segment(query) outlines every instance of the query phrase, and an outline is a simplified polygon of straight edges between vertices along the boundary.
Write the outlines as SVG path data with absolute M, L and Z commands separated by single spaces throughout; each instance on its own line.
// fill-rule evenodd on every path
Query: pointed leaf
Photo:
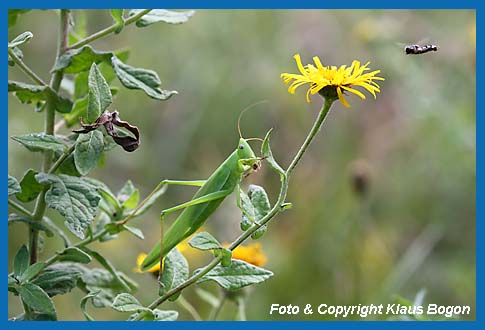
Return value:
M 160 100 L 167 100 L 173 95 L 178 93 L 175 91 L 160 90 L 161 81 L 155 71 L 138 68 L 135 68 L 125 64 L 115 56 L 113 56 L 112 61 L 113 68 L 120 81 L 126 88 L 133 89 L 141 89 L 150 97 Z
M 33 36 L 33 35 L 30 31 L 26 31 L 19 35 L 10 42 L 8 44 L 8 49 L 13 48 L 23 44 L 29 41 Z
M 222 288 L 229 290 L 235 290 L 250 285 L 256 284 L 264 281 L 274 275 L 271 271 L 261 268 L 241 260 L 233 259 L 229 267 L 223 267 L 222 265 L 218 265 L 198 280 L 197 283 L 201 283 L 209 280 L 217 282 Z M 193 273 L 197 273 L 201 271 L 200 268 Z
M 130 294 L 126 293 L 122 293 L 118 295 L 117 295 L 113 302 L 114 303 L 110 306 L 115 310 L 121 312 L 135 312 L 149 310 L 149 309 L 141 305 L 139 301 L 134 297 Z
M 63 153 L 67 149 L 67 145 L 63 141 L 56 137 L 43 133 L 33 133 L 31 134 L 22 135 L 16 136 L 12 136 L 11 138 L 25 146 L 29 150 L 34 152 L 41 151 L 51 150 L 55 152 Z
M 21 297 L 23 302 L 35 311 L 52 316 L 53 319 L 56 319 L 56 312 L 53 304 L 47 293 L 38 286 L 32 283 L 27 282 L 21 285 L 17 289 Z
M 30 168 L 24 175 L 20 182 L 21 191 L 16 194 L 17 199 L 23 202 L 29 202 L 37 198 L 37 197 L 44 187 L 35 179 L 35 175 L 39 173 L 34 170 Z
M 45 268 L 32 282 L 43 289 L 51 297 L 59 294 L 63 294 L 69 292 L 76 287 L 78 281 L 81 277 L 83 273 L 83 268 L 78 267 L 77 264 L 64 262 L 60 262 Z
M 90 225 L 98 211 L 98 206 L 100 199 L 99 195 L 94 187 L 87 182 L 80 178 L 62 174 L 56 175 L 41 173 L 34 176 L 39 183 L 46 184 L 50 184 L 50 188 L 45 195 L 45 200 L 48 206 L 56 210 L 65 217 L 65 223 L 67 227 L 73 234 L 82 239 L 84 238 L 84 230 Z
M 43 270 L 45 266 L 45 262 L 37 262 L 37 263 L 30 265 L 20 277 L 19 279 L 21 282 L 25 282 L 30 280 L 33 278 Z
M 23 274 L 29 265 L 29 253 L 27 248 L 26 245 L 22 245 L 21 247 L 14 258 L 13 265 L 13 271 L 14 275 L 19 276 Z
M 173 24 L 179 24 L 187 22 L 195 13 L 193 10 L 181 12 L 171 11 L 163 9 L 154 9 L 140 18 L 136 23 L 136 27 L 145 27 L 154 23 L 163 22 Z M 141 10 L 138 9 L 130 11 L 129 16 L 133 16 L 139 13 Z
M 110 52 L 106 52 L 98 51 L 94 50 L 90 45 L 86 45 L 78 49 L 72 49 L 67 51 L 62 55 L 59 58 L 55 64 L 52 71 L 58 71 L 62 70 L 66 73 L 78 73 L 89 70 L 95 62 L 96 64 L 104 61 L 109 62 L 114 53 Z
M 112 102 L 112 97 L 111 92 L 109 86 L 100 72 L 95 63 L 93 63 L 90 70 L 89 77 L 89 91 L 88 95 L 87 118 L 88 122 L 94 122 L 109 106 Z
M 86 269 L 82 277 L 82 282 L 86 290 L 90 292 L 99 292 L 92 300 L 94 307 L 109 307 L 118 293 L 127 292 L 131 293 L 135 291 L 137 287 L 136 283 L 121 272 L 117 272 L 117 276 L 123 278 L 123 281 L 129 285 L 129 290 L 126 290 L 112 274 L 103 269 L 94 268 L 96 269 Z
M 21 191 L 21 187 L 18 182 L 16 178 L 12 176 L 8 175 L 8 196 L 18 193 Z
M 157 321 L 176 321 L 178 318 L 179 314 L 177 311 L 171 310 L 164 310 L 154 309 L 152 312 L 154 316 L 154 320 Z
M 177 287 L 187 279 L 189 274 L 189 270 L 188 263 L 184 256 L 180 252 L 177 248 L 173 248 L 169 253 L 164 260 L 164 266 L 163 271 L 160 278 L 160 286 L 159 295 L 162 296 L 163 295 L 172 289 Z M 170 301 L 175 301 L 178 297 L 178 295 L 169 298 Z
M 83 247 L 84 251 L 94 258 L 113 276 L 119 283 L 123 287 L 125 291 L 130 291 L 130 285 L 124 281 L 124 280 L 119 274 L 109 260 L 108 260 L 103 256 L 97 252 L 86 247 Z
M 74 154 L 74 158 L 75 164 L 77 169 L 81 175 L 87 175 L 90 171 L 96 167 L 100 157 L 104 149 L 104 140 L 102 131 L 95 130 L 88 133 L 79 135 L 75 147 Z
M 210 234 L 206 232 L 200 232 L 193 236 L 188 242 L 189 245 L 194 248 L 201 250 L 212 250 L 221 248 L 221 246 L 219 242 Z
M 19 48 L 15 47 L 11 49 L 12 50 L 15 56 L 20 59 L 23 59 L 24 56 L 22 51 Z M 8 65 L 10 66 L 14 66 L 15 64 L 15 63 L 11 57 L 12 56 L 8 55 Z
M 60 261 L 68 261 L 86 264 L 90 262 L 92 259 L 90 255 L 76 247 L 69 247 L 64 250 L 59 254 L 58 259 Z
M 54 91 L 50 87 L 28 84 L 20 82 L 12 81 L 8 81 L 8 92 L 13 92 L 16 97 L 18 98 L 21 103 L 34 104 L 38 108 L 42 108 L 47 100 L 52 100 L 57 111 L 61 113 L 69 113 L 72 109 L 72 102 L 68 99 L 60 96 Z
M 272 169 L 276 171 L 281 175 L 285 175 L 285 172 L 281 167 L 276 161 L 273 156 L 270 146 L 269 140 L 273 129 L 269 130 L 264 139 L 262 145 L 261 152 L 268 162 L 268 163 Z

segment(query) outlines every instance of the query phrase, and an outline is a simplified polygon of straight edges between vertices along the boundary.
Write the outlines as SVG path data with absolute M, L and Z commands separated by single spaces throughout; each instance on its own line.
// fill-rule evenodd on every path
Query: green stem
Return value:
M 48 172 L 49 174 L 54 173 L 69 155 L 71 155 L 75 148 L 75 145 L 77 144 L 74 144 L 68 148 L 56 161 L 49 170 Z
M 238 320 L 241 321 L 245 321 L 247 320 L 246 315 L 246 304 L 244 298 L 241 297 L 237 299 L 238 315 Z
M 224 293 L 219 301 L 219 304 L 212 310 L 210 315 L 209 320 L 215 321 L 217 318 L 223 306 L 227 299 L 227 295 L 225 294 Z
M 47 84 L 31 69 L 14 53 L 12 49 L 8 48 L 8 53 L 15 64 L 30 78 L 39 85 L 47 87 Z
M 112 33 L 118 28 L 118 24 L 114 24 L 110 26 L 91 35 L 82 40 L 81 40 L 74 44 L 69 47 L 69 49 L 76 49 L 81 47 L 94 41 Z M 143 16 L 150 12 L 151 10 L 152 9 L 147 9 L 142 11 L 141 11 L 135 15 L 130 17 L 126 19 L 125 24 L 125 26 L 129 25 L 135 22 Z
M 83 247 L 97 240 L 104 235 L 108 233 L 108 231 L 107 230 L 103 230 L 94 235 L 83 240 L 71 246 L 67 247 L 68 248 L 76 247 L 79 248 Z M 44 268 L 58 261 L 60 255 L 62 255 L 65 249 L 62 251 L 57 253 L 53 256 L 45 261 L 45 263 Z
M 66 50 L 68 43 L 69 19 L 69 10 L 62 9 L 60 13 L 59 32 L 59 36 L 57 48 L 57 58 L 59 58 Z M 55 111 L 55 105 L 52 99 L 47 101 L 44 128 L 44 132 L 50 135 L 54 135 Z M 44 215 L 46 209 L 45 196 L 46 190 L 44 189 L 38 196 L 32 218 L 35 221 L 41 221 Z M 38 231 L 31 228 L 30 230 L 29 239 L 30 263 L 33 264 L 37 262 L 38 238 Z M 56 92 L 58 92 L 63 76 L 63 71 L 57 71 L 51 76 L 50 87 Z M 42 166 L 42 172 L 48 172 L 51 167 L 53 155 L 51 151 L 45 151 Z
M 277 202 L 275 203 L 273 207 L 258 223 L 254 223 L 248 230 L 243 233 L 234 241 L 230 244 L 229 249 L 233 250 L 241 244 L 262 226 L 271 220 L 275 215 L 284 210 L 281 205 L 284 205 L 288 188 L 288 179 L 294 169 L 306 151 L 323 124 L 335 99 L 326 99 L 318 116 L 306 138 L 299 150 L 293 159 L 285 173 L 281 175 L 281 186 Z M 155 299 L 148 307 L 149 309 L 153 309 L 157 307 L 162 303 L 174 295 L 180 292 L 187 287 L 196 282 L 220 263 L 222 257 L 220 256 L 215 258 L 199 272 L 188 279 L 177 287 L 172 289 L 162 296 Z M 135 321 L 143 319 L 143 315 L 139 314 L 139 316 L 133 319 Z
M 28 210 L 21 205 L 12 200 L 9 199 L 8 201 L 8 205 L 17 211 L 30 218 L 34 217 L 33 216 L 33 214 Z
M 177 301 L 181 307 L 182 307 L 192 316 L 195 321 L 200 321 L 202 320 L 199 314 L 192 304 L 184 298 L 181 294 L 177 300 Z

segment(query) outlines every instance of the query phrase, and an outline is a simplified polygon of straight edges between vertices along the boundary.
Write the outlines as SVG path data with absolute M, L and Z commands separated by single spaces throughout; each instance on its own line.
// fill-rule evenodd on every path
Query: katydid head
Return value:
M 239 160 L 240 170 L 245 173 L 245 177 L 252 173 L 257 171 L 261 166 L 261 160 L 264 158 L 257 157 L 252 149 L 248 143 L 249 140 L 253 140 L 258 138 L 252 138 L 248 139 L 240 138 L 237 151 L 238 156 Z

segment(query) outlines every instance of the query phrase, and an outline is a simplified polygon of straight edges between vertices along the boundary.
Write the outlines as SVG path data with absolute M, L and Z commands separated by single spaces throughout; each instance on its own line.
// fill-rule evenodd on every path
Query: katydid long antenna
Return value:
M 244 113 L 249 110 L 260 104 L 269 102 L 269 100 L 263 100 L 256 102 L 248 106 L 244 109 L 241 112 L 238 117 L 238 121 L 237 125 L 240 138 L 242 138 L 242 135 L 240 127 L 240 121 Z M 253 140 L 258 140 L 263 141 L 262 139 L 258 138 L 248 138 L 250 139 L 246 139 L 246 141 Z

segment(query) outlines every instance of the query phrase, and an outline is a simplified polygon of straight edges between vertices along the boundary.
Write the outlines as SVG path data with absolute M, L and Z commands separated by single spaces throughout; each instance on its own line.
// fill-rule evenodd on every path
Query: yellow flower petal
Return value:
M 380 86 L 375 82 L 384 80 L 384 78 L 376 76 L 382 71 L 378 70 L 369 72 L 370 70 L 368 61 L 365 65 L 361 65 L 360 61 L 354 60 L 350 66 L 342 65 L 338 66 L 324 66 L 317 56 L 313 57 L 313 61 L 315 65 L 311 64 L 303 65 L 299 54 L 295 54 L 294 57 L 297 67 L 301 74 L 282 73 L 281 77 L 286 84 L 290 84 L 288 88 L 289 93 L 294 94 L 297 88 L 306 84 L 310 84 L 306 93 L 306 101 L 310 102 L 310 95 L 316 94 L 321 90 L 329 86 L 335 88 L 339 99 L 345 107 L 351 107 L 343 95 L 342 89 L 358 96 L 364 100 L 366 95 L 352 86 L 358 86 L 369 92 L 376 98 L 376 92 L 380 92 Z

